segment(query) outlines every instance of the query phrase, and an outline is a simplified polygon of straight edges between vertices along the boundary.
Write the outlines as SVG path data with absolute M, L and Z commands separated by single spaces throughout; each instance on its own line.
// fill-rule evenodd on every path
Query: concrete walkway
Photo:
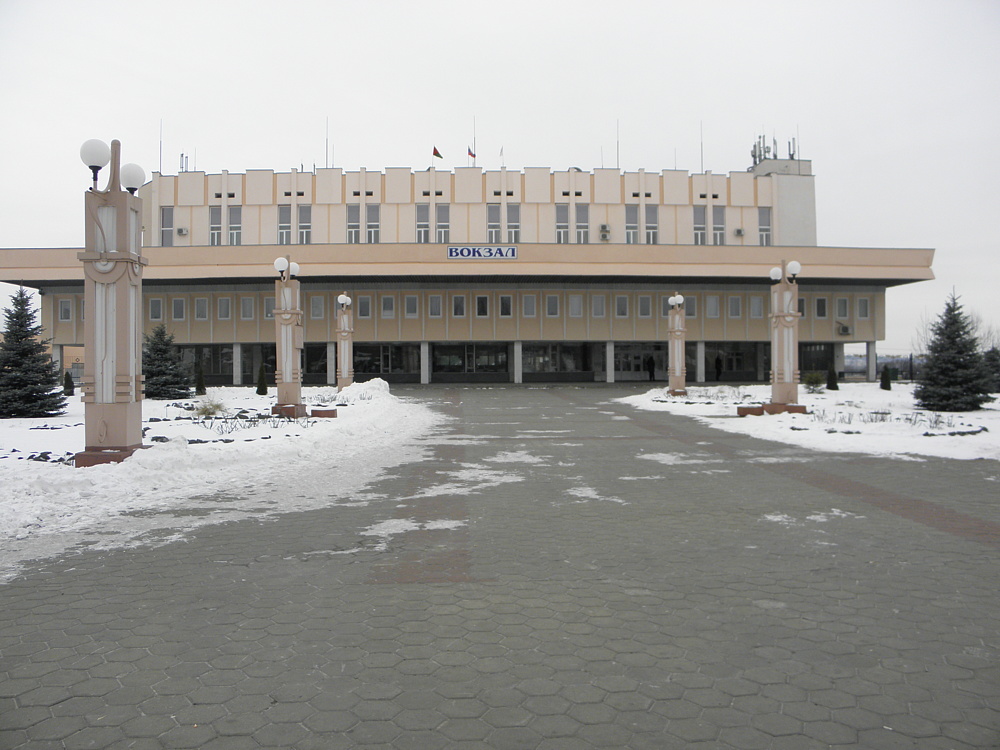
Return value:
M 393 392 L 426 400 L 455 419 L 427 440 L 428 460 L 400 467 L 351 505 L 203 528 L 177 544 L 112 552 L 84 552 L 36 564 L 28 574 L 0 587 L 0 748 L 351 748 L 795 748 L 996 748 L 1000 739 L 1000 467 L 996 462 L 904 461 L 811 452 L 706 429 L 686 419 L 610 403 L 611 398 L 647 389 L 645 384 L 601 387 L 421 387 Z

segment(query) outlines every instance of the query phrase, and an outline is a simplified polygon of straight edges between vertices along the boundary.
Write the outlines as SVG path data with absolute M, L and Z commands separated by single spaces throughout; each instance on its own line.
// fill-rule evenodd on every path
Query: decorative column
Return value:
M 668 351 L 669 361 L 668 394 L 673 395 L 686 395 L 686 363 L 685 358 L 686 326 L 684 307 L 684 297 L 677 292 L 667 300 L 670 307 L 668 315 Z
M 353 356 L 353 314 L 351 306 L 352 300 L 345 292 L 338 297 L 338 301 L 342 306 L 338 320 L 337 343 L 337 383 L 338 391 L 354 383 Z
M 771 268 L 770 277 L 772 281 L 771 300 L 771 405 L 798 404 L 798 385 L 800 377 L 798 357 L 798 323 L 801 316 L 798 310 L 798 288 L 794 278 L 801 272 L 801 266 L 796 260 L 786 263 L 783 259 L 781 267 Z M 790 409 L 772 409 L 769 411 L 787 411 Z
M 141 255 L 141 199 L 133 194 L 146 179 L 143 170 L 135 164 L 120 165 L 120 141 L 113 140 L 110 148 L 100 140 L 90 140 L 81 147 L 81 157 L 93 173 L 93 186 L 85 195 L 85 251 L 77 255 L 84 266 L 86 319 L 84 329 L 85 355 L 82 389 L 85 412 L 85 451 L 76 454 L 75 465 L 79 467 L 122 461 L 142 447 L 142 298 L 141 289 L 142 269 L 148 262 Z M 110 161 L 111 165 L 108 183 L 104 192 L 97 189 L 98 171 Z
M 294 418 L 305 416 L 307 411 L 301 396 L 302 371 L 301 366 L 304 337 L 302 318 L 300 282 L 296 278 L 300 267 L 287 257 L 275 259 L 274 266 L 279 275 L 275 285 L 276 365 L 277 402 L 271 412 Z

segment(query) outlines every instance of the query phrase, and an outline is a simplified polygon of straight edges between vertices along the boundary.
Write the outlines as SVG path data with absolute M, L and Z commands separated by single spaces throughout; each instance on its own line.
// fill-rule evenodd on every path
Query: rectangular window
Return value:
M 706 310 L 705 314 L 707 318 L 720 318 L 720 297 L 717 295 L 706 295 Z
M 520 217 L 520 204 L 507 204 L 507 229 L 508 243 L 515 244 L 520 241 L 520 232 L 521 228 Z
M 425 244 L 430 242 L 430 208 L 429 204 L 416 204 L 416 239 L 417 243 Z
M 846 298 L 837 298 L 835 302 L 836 308 L 836 317 L 839 319 L 847 319 L 849 316 L 849 300 Z
M 217 315 L 219 320 L 231 320 L 231 299 L 228 297 L 221 297 L 217 299 Z
M 465 317 L 465 295 L 454 295 L 452 299 L 452 307 L 453 305 L 452 313 L 453 317 L 460 318 Z
M 241 309 L 241 320 L 250 320 L 254 319 L 255 313 L 255 298 L 251 297 L 241 297 L 240 301 Z
M 868 298 L 857 298 L 857 317 L 860 319 L 868 319 L 870 316 L 870 302 Z
M 522 296 L 522 316 L 526 318 L 534 318 L 536 315 L 536 296 L 533 294 L 527 294 Z
M 242 215 L 241 206 L 230 206 L 228 213 L 228 225 L 229 245 L 236 246 L 241 245 Z
M 162 247 L 169 247 L 173 246 L 174 210 L 172 206 L 164 206 L 160 208 L 161 239 L 160 243 Z
M 658 244 L 658 207 L 655 205 L 646 205 L 645 210 L 645 226 L 646 244 Z
M 770 246 L 772 243 L 771 232 L 772 234 L 771 219 L 771 207 L 758 207 L 759 246 Z
M 405 295 L 404 300 L 404 314 L 406 318 L 414 318 L 418 317 L 418 295 Z
M 559 304 L 560 300 L 558 295 L 546 295 L 546 317 L 559 317 Z
M 583 317 L 583 294 L 570 294 L 568 297 L 568 315 L 572 318 L 579 318 Z
M 755 295 L 750 297 L 750 317 L 754 319 L 762 319 L 764 316 L 764 297 Z
M 598 294 L 591 297 L 591 317 L 596 318 L 604 318 L 606 314 L 606 299 L 605 295 Z
M 370 296 L 365 295 L 357 298 L 357 314 L 358 318 L 370 319 L 372 315 L 371 306 L 372 301 Z
M 818 319 L 827 319 L 827 299 L 823 297 L 819 297 L 815 299 L 815 317 Z
M 298 208 L 298 244 L 311 244 L 311 205 L 300 205 Z
M 222 206 L 217 205 L 209 207 L 210 231 L 210 246 L 220 246 L 222 243 Z
M 737 319 L 742 317 L 742 298 L 738 296 L 730 296 L 728 299 L 728 317 L 732 319 Z
M 310 319 L 323 319 L 325 316 L 325 297 L 322 295 L 310 295 L 309 299 L 310 305 Z
M 152 321 L 163 321 L 163 299 L 153 298 L 149 300 L 149 319 Z
M 71 321 L 72 319 L 73 300 L 59 300 L 58 317 L 59 321 L 64 322 Z
M 648 318 L 652 317 L 652 297 L 647 295 L 642 295 L 638 297 L 638 318 Z
M 485 295 L 477 295 L 475 299 L 476 303 L 476 316 L 480 318 L 489 317 L 489 297 Z
M 725 245 L 725 212 L 726 210 L 724 206 L 713 206 L 713 245 Z
M 495 245 L 502 243 L 501 209 L 503 207 L 499 204 L 487 204 L 487 243 Z
M 380 204 L 368 204 L 366 207 L 366 242 L 369 244 L 376 244 L 380 242 Z
M 186 300 L 183 298 L 175 298 L 171 301 L 172 307 L 172 320 L 184 320 L 186 316 Z
M 556 204 L 555 208 L 556 212 L 556 242 L 559 244 L 568 244 L 569 240 L 569 204 Z
M 201 298 L 195 298 L 194 303 L 194 318 L 198 321 L 207 321 L 209 317 L 209 302 L 208 298 L 199 297 Z
M 278 205 L 278 227 L 277 244 L 282 245 L 291 245 L 291 205 Z
M 500 295 L 499 300 L 499 317 L 504 318 L 509 318 L 513 316 L 513 299 L 512 295 Z
M 450 241 L 450 204 L 436 204 L 435 208 L 436 228 L 436 242 L 444 244 Z
M 627 318 L 629 314 L 629 299 L 627 295 L 615 295 L 615 318 Z
M 395 297 L 391 295 L 384 295 L 380 297 L 381 307 L 381 317 L 384 319 L 390 319 L 395 318 Z
M 360 204 L 347 204 L 347 244 L 360 244 Z
M 697 318 L 697 297 L 687 296 L 684 301 L 685 318 Z
M 428 296 L 428 316 L 432 318 L 438 318 L 442 317 L 442 312 L 443 304 L 442 295 L 435 295 L 437 294 Z
M 264 297 L 264 311 L 263 315 L 264 319 L 270 320 L 274 320 L 274 313 L 276 302 L 274 297 Z
M 706 206 L 700 205 L 693 207 L 693 219 L 694 223 L 693 230 L 693 244 L 698 245 L 706 245 Z
M 661 296 L 661 318 L 668 318 L 670 313 L 671 306 L 669 302 L 671 297 L 667 296 Z
M 798 313 L 802 316 L 806 316 L 806 301 L 804 297 L 799 297 L 797 301 L 797 309 Z
M 589 204 L 576 204 L 575 208 L 576 228 L 576 242 L 579 244 L 585 244 L 589 243 Z
M 637 244 L 639 239 L 639 206 L 634 204 L 625 205 L 625 228 L 626 244 Z

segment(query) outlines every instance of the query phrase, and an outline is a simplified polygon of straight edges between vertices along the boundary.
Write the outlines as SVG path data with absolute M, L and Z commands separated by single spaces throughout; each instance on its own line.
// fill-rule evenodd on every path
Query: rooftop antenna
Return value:
M 704 173 L 704 148 L 703 125 L 703 121 L 701 121 L 700 124 L 700 170 L 703 175 Z
M 162 171 L 163 143 L 163 122 L 161 117 L 160 121 L 159 138 L 159 172 L 162 176 Z
M 326 120 L 325 149 L 324 147 L 324 163 L 326 168 L 329 168 L 330 164 L 329 163 L 329 117 L 327 117 Z
M 620 120 L 616 120 L 616 168 L 620 170 Z

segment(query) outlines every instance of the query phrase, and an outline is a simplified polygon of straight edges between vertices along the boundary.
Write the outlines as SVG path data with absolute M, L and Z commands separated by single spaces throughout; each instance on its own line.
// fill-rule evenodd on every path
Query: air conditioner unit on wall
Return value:
M 851 327 L 848 325 L 842 323 L 837 325 L 837 331 L 839 335 L 851 335 Z
M 188 235 L 188 229 L 184 227 L 178 227 L 177 230 L 177 234 L 181 236 L 184 236 Z
M 735 235 L 740 237 L 744 236 L 744 229 L 742 228 L 736 228 L 734 231 Z

